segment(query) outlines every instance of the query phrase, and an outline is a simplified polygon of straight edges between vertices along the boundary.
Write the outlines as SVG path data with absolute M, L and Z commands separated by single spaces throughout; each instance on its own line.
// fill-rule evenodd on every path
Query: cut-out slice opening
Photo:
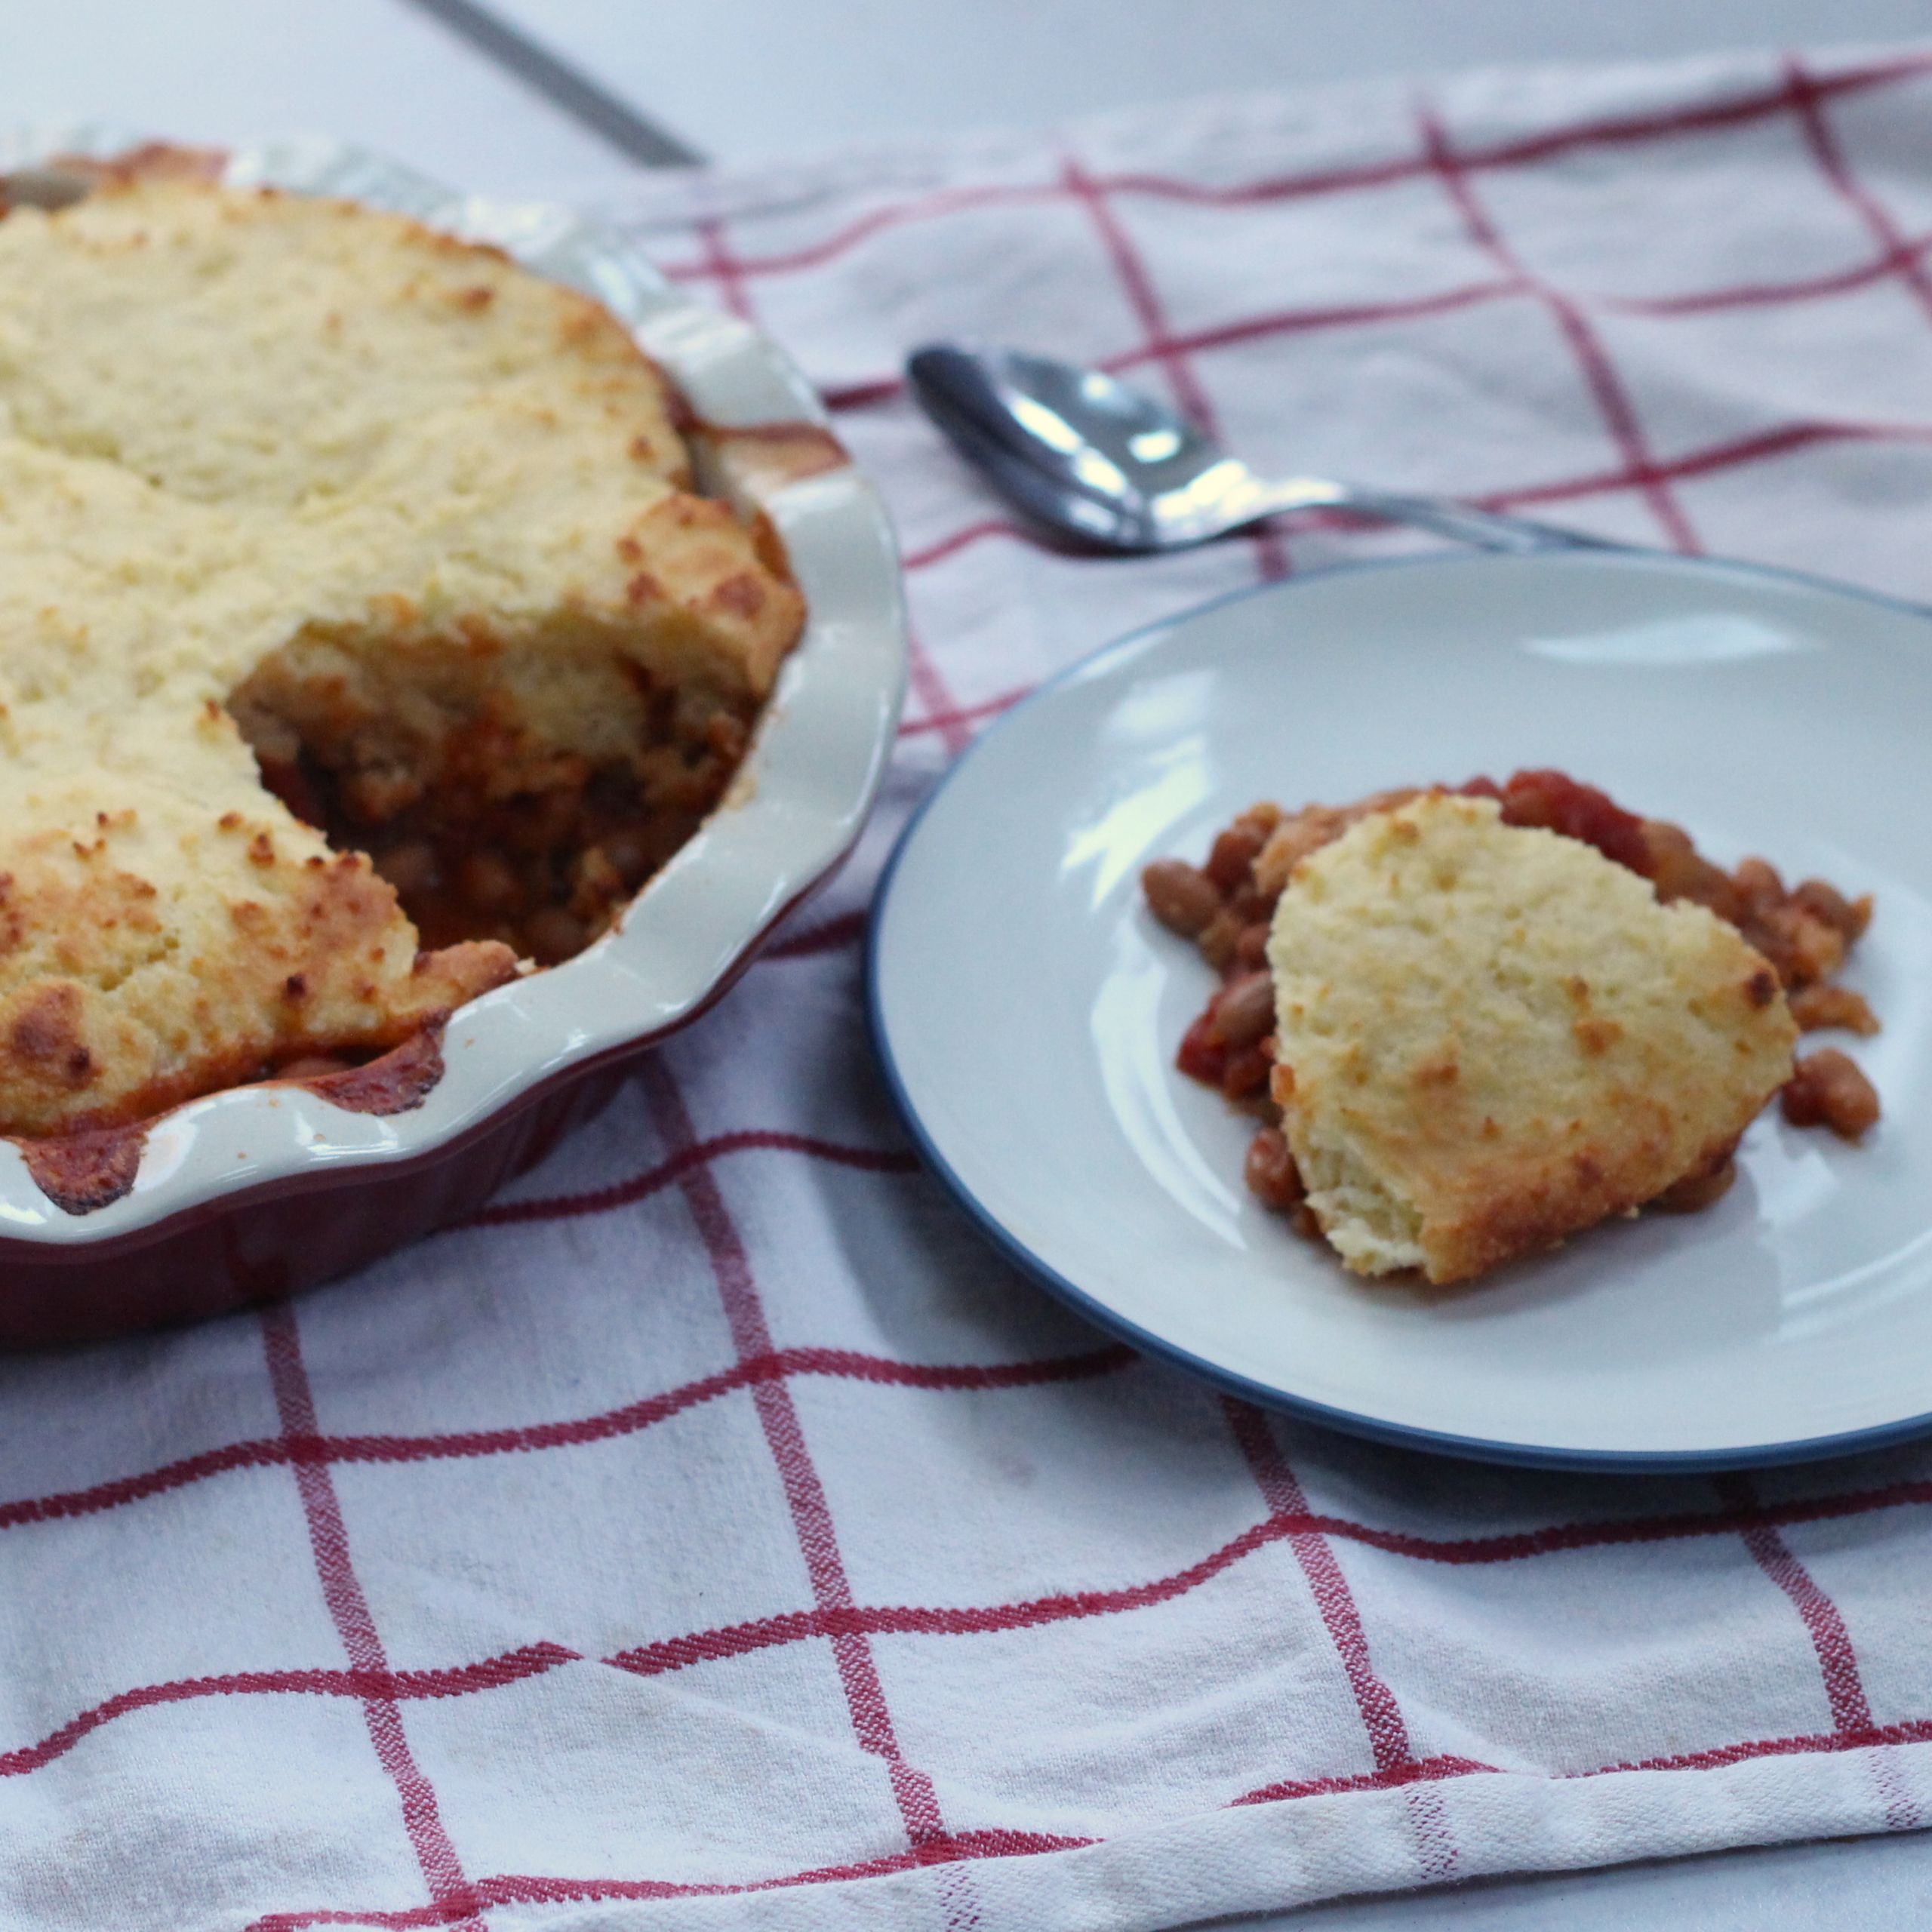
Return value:
M 747 746 L 755 707 L 749 700 L 666 682 L 596 634 L 512 642 L 481 634 L 371 644 L 352 635 L 303 635 L 263 661 L 232 694 L 229 708 L 256 756 L 266 786 L 338 849 L 365 852 L 396 893 L 426 950 L 472 940 L 497 940 L 544 966 L 571 958 L 605 932 L 643 884 L 688 839 L 722 795 Z

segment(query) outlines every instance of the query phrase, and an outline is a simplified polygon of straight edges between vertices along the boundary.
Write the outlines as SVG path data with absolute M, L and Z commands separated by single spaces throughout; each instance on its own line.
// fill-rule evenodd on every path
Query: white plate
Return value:
M 959 765 L 906 834 L 881 898 L 872 942 L 873 1020 L 891 1080 L 925 1152 L 990 1232 L 1039 1278 L 1106 1325 L 1251 1395 L 1366 1434 L 1492 1460 L 1656 1469 L 1793 1460 L 1932 1428 L 1932 851 L 1921 801 L 1932 710 L 1932 617 L 1903 606 L 1783 574 L 1635 553 L 1450 558 L 1317 576 L 1212 606 L 1103 650 L 1010 715 Z M 1240 1168 L 1251 1124 L 1173 1068 L 1175 1045 L 1212 984 L 1198 956 L 1144 912 L 1137 875 L 1156 856 L 1201 857 L 1215 829 L 1257 799 L 1345 801 L 1383 786 L 1561 767 L 1646 813 L 1677 820 L 1726 863 L 1752 852 L 1878 900 L 1850 977 L 1884 1019 L 1883 1035 L 1852 1048 L 1881 1091 L 1884 1118 L 1861 1147 L 1762 1117 L 1746 1137 L 1739 1184 L 1709 1211 L 1615 1223 L 1459 1293 L 1364 1283 L 1245 1195 Z

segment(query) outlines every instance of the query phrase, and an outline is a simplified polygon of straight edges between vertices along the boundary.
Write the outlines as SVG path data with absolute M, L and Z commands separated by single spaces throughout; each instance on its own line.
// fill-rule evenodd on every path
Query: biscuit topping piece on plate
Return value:
M 1649 881 L 1574 838 L 1503 823 L 1494 801 L 1432 792 L 1367 817 L 1297 864 L 1275 909 L 1266 949 L 1276 994 L 1276 1061 L 1272 1088 L 1312 1215 L 1349 1268 L 1366 1275 L 1417 1267 L 1436 1284 L 1463 1280 L 1721 1168 L 1746 1127 L 1791 1074 L 1796 1028 L 1774 971 L 1733 927 L 1698 904 L 1660 904 Z

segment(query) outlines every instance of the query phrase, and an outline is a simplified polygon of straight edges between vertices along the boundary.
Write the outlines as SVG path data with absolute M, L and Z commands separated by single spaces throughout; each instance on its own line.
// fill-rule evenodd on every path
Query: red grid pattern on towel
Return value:
M 1834 191 L 1855 210 L 1881 251 L 1872 272 L 1894 272 L 1909 290 L 1929 318 L 1932 318 L 1932 282 L 1923 258 L 1926 238 L 1910 239 L 1899 228 L 1880 200 L 1856 179 L 1825 109 L 1829 92 L 1810 77 L 1801 61 L 1794 57 L 1786 65 L 1792 102 L 1807 145 Z
M 1793 104 L 1788 82 L 1740 90 L 1730 98 L 1657 112 L 1583 118 L 1531 137 L 1469 144 L 1460 158 L 1465 169 L 1517 168 L 1595 146 L 1640 146 L 1667 137 L 1720 130 L 1783 115 Z M 930 221 L 971 209 L 1051 204 L 1061 192 L 1049 183 L 945 189 L 873 211 L 805 247 L 734 260 L 734 272 L 745 281 L 823 268 L 894 226 Z M 1377 187 L 1433 172 L 1430 159 L 1403 155 L 1361 165 L 1315 170 L 1226 186 L 1144 173 L 1125 172 L 1098 176 L 1094 184 L 1101 190 L 1220 206 L 1259 204 Z M 1857 95 L 1932 72 L 1932 55 L 1914 54 L 1849 66 L 1813 82 L 1811 92 L 1820 101 Z M 697 260 L 661 262 L 661 270 L 674 281 L 714 280 L 718 271 L 709 252 Z
M 931 657 L 915 635 L 909 639 L 909 681 L 949 754 L 961 750 L 971 736 L 959 720 L 959 710 Z M 708 217 L 695 224 L 703 247 L 703 272 L 722 305 L 733 314 L 748 321 L 755 319 L 747 289 L 747 274 L 731 250 L 723 223 Z
M 844 1173 L 881 1219 L 931 1192 L 906 1151 L 804 1113 L 801 1124 L 699 1131 L 690 1071 L 661 1058 L 643 1078 L 660 1155 L 623 1177 L 493 1204 L 432 1251 L 540 1254 L 561 1271 L 568 1241 L 613 1229 L 646 1230 L 660 1256 L 690 1233 L 730 1334 L 731 1354 L 706 1372 L 565 1419 L 463 1429 L 325 1431 L 294 1310 L 271 1311 L 260 1331 L 278 1429 L 0 1505 L 0 1534 L 123 1524 L 251 1469 L 293 1472 L 317 1586 L 348 1661 L 180 1675 L 114 1691 L 0 1749 L 0 1789 L 60 1762 L 72 1770 L 149 1712 L 210 1706 L 270 1711 L 293 1700 L 348 1700 L 358 1707 L 426 1897 L 409 1906 L 287 1905 L 256 1919 L 260 1927 L 475 1925 L 515 1909 L 792 1890 L 1094 1848 L 1111 1835 L 1050 1829 L 1045 1817 L 989 1820 L 957 1809 L 929 1712 L 914 1721 L 882 1645 L 940 1659 L 1077 1625 L 1124 1626 L 1239 1583 L 1278 1546 L 1301 1577 L 1324 1655 L 1360 1726 L 1361 1769 L 1297 1771 L 1293 1735 L 1278 1737 L 1265 1782 L 1226 1783 L 1214 1802 L 1226 1810 L 1346 1795 L 1401 1794 L 1420 1878 L 1467 1870 L 1445 1794 L 1472 1781 L 1525 1776 L 1523 1768 L 1430 1747 L 1378 1639 L 1376 1589 L 1345 1571 L 1337 1545 L 1444 1577 L 1476 1569 L 1522 1574 L 1736 1538 L 1738 1592 L 1775 1586 L 1815 1663 L 1831 1729 L 1730 1727 L 1723 1743 L 1537 1767 L 1550 1786 L 1644 1770 L 1699 1771 L 1872 1752 L 1880 1824 L 1903 1829 L 1921 1820 L 1897 1752 L 1932 1740 L 1932 1715 L 1876 1716 L 1869 1641 L 1863 1662 L 1842 1593 L 1799 1555 L 1788 1531 L 1919 1515 L 1932 1501 L 1932 1478 L 1843 1483 L 1770 1501 L 1740 1478 L 1718 1484 L 1716 1507 L 1589 1509 L 1524 1527 L 1432 1533 L 1314 1504 L 1263 1417 L 1232 1402 L 1219 1415 L 1235 1467 L 1264 1512 L 1232 1535 L 1198 1539 L 1187 1561 L 1027 1593 L 887 1601 L 861 1584 L 840 1525 L 838 1442 L 814 1437 L 795 1390 L 836 1389 L 869 1401 L 1069 1400 L 1099 1382 L 1129 1402 L 1156 1378 L 1120 1346 L 1040 1348 L 994 1361 L 918 1360 L 827 1340 L 780 1341 L 801 1309 L 765 1284 L 789 1273 L 727 1199 L 726 1176 L 794 1183 Z M 1103 358 L 1117 370 L 1155 369 L 1203 429 L 1226 428 L 1208 388 L 1214 359 L 1372 329 L 1423 328 L 1500 304 L 1537 304 L 1552 320 L 1613 452 L 1601 468 L 1491 485 L 1481 500 L 1499 506 L 1617 498 L 1643 505 L 1669 542 L 1697 548 L 1683 488 L 1817 451 L 1932 442 L 1932 423 L 1839 414 L 1770 423 L 1660 457 L 1602 323 L 1613 315 L 1662 324 L 1819 308 L 1895 280 L 1932 318 L 1931 235 L 1913 232 L 1866 181 L 1831 112 L 1932 72 L 1932 56 L 1912 55 L 1819 75 L 1794 60 L 1774 82 L 1690 104 L 1588 119 L 1510 139 L 1456 137 L 1454 109 L 1423 115 L 1420 146 L 1376 159 L 1224 185 L 1061 159 L 1039 182 L 957 186 L 841 219 L 815 237 L 753 251 L 719 218 L 690 223 L 695 251 L 671 270 L 749 315 L 753 290 L 820 273 L 960 214 L 1078 208 L 1140 336 Z M 469 1660 L 398 1667 L 352 1553 L 352 1520 L 334 1472 L 534 1457 L 670 1435 L 681 1419 L 748 1401 L 802 1563 L 810 1601 L 737 1617 L 728 1575 L 714 1621 L 593 1652 L 538 1629 Z M 528 1694 L 586 1672 L 648 1681 L 823 1645 L 854 1740 L 889 1792 L 897 1835 L 792 1866 L 742 1845 L 737 1879 L 503 1872 L 473 1845 L 466 1862 L 411 1730 L 419 1713 Z M 1794 131 L 1867 251 L 1847 266 L 1654 296 L 1584 294 L 1530 271 L 1482 183 L 1592 151 L 1638 164 L 1647 146 L 1778 124 Z M 1261 307 L 1187 330 L 1171 326 L 1159 253 L 1134 226 L 1137 203 L 1235 213 L 1433 182 L 1454 211 L 1480 269 L 1456 285 L 1295 309 Z M 961 697 L 978 669 L 936 627 L 914 657 L 906 739 L 955 751 L 1032 687 L 1031 677 Z M 915 586 L 940 581 L 995 538 L 1030 546 L 1027 534 L 974 503 L 966 518 L 909 550 Z M 768 955 L 835 983 L 864 926 L 855 909 L 784 936 Z M 894 377 L 836 386 L 854 424 L 908 405 Z M 1321 1451 L 1326 1475 L 1375 1470 L 1374 1451 Z M 1252 540 L 1264 576 L 1287 568 L 1278 531 Z M 740 998 L 783 998 L 775 962 Z M 973 1922 L 970 1894 L 942 1894 L 954 1923 Z
M 1472 499 L 1502 509 L 1635 491 L 1651 505 L 1666 540 L 1681 549 L 1699 547 L 1671 486 L 1678 482 L 1842 440 L 1920 443 L 1932 438 L 1932 424 L 1914 422 L 1809 421 L 1785 424 L 1666 461 L 1650 454 L 1635 410 L 1589 318 L 1592 310 L 1664 318 L 1823 301 L 1896 276 L 1932 312 L 1932 276 L 1924 261 L 1932 235 L 1907 235 L 1875 198 L 1854 183 L 1825 116 L 1827 103 L 1923 75 L 1932 62 L 1914 57 L 1866 65 L 1814 79 L 1794 60 L 1781 83 L 1721 104 L 1591 122 L 1530 140 L 1450 146 L 1444 129 L 1426 122 L 1420 158 L 1219 188 L 1146 175 L 1098 175 L 1073 166 L 1057 192 L 1106 211 L 1112 197 L 1135 195 L 1230 205 L 1350 193 L 1427 173 L 1441 180 L 1499 274 L 1454 288 L 1374 302 L 1275 312 L 1177 334 L 1143 308 L 1149 339 L 1130 349 L 1096 359 L 1117 374 L 1154 362 L 1168 373 L 1181 405 L 1205 428 L 1213 421 L 1191 358 L 1201 353 L 1315 330 L 1343 329 L 1413 319 L 1533 294 L 1546 303 L 1574 351 L 1620 452 L 1617 466 L 1583 476 L 1531 480 Z M 1521 168 L 1592 146 L 1632 144 L 1776 118 L 1792 119 L 1879 248 L 1872 260 L 1829 273 L 1702 289 L 1668 297 L 1586 296 L 1530 277 L 1485 214 L 1475 184 L 1485 171 Z M 827 266 L 896 226 L 939 220 L 971 207 L 1052 202 L 1057 190 L 1042 185 L 940 193 L 879 211 L 805 250 L 734 260 L 735 284 Z M 922 571 L 995 534 L 1029 540 L 1026 531 L 1003 518 L 981 518 L 908 552 L 907 568 Z M 866 408 L 903 395 L 896 375 L 828 387 L 834 408 Z M 1122 272 L 1143 302 L 1149 287 L 1144 266 L 1129 257 Z M 675 279 L 716 275 L 709 259 L 666 269 Z M 946 728 L 971 719 L 940 707 Z
M 778 1470 L 818 1608 L 833 1615 L 852 1608 L 853 1599 L 833 1519 L 786 1381 L 772 1378 L 753 1385 L 759 1420 Z M 915 1851 L 943 1850 L 946 1837 L 935 1790 L 928 1774 L 907 1762 L 900 1749 L 866 1635 L 859 1630 L 841 1630 L 832 1637 L 833 1651 L 854 1730 L 864 1750 L 885 1761 L 897 1804 Z M 774 1353 L 772 1339 L 748 1254 L 709 1168 L 700 1162 L 688 1168 L 678 1179 L 717 1281 L 741 1365 Z M 677 1155 L 699 1145 L 684 1102 L 670 1072 L 654 1061 L 642 1076 L 661 1131 Z
M 262 1330 L 268 1370 L 298 1487 L 322 1594 L 355 1673 L 372 1687 L 360 1694 L 364 1716 L 377 1757 L 396 1789 L 408 1836 L 438 1913 L 447 1921 L 481 1930 L 480 1904 L 444 1824 L 435 1790 L 415 1759 L 405 1731 L 398 1700 L 386 1688 L 392 1673 L 351 1555 L 346 1528 L 329 1467 L 300 1454 L 299 1447 L 318 1435 L 314 1402 L 294 1315 L 287 1307 L 273 1307 L 263 1312 Z
M 1426 109 L 1420 117 L 1423 143 L 1428 160 L 1472 238 L 1511 283 L 1541 300 L 1562 332 L 1620 454 L 1626 481 L 1641 491 L 1670 544 L 1680 550 L 1695 552 L 1699 544 L 1666 481 L 1659 474 L 1632 400 L 1598 332 L 1592 328 L 1580 303 L 1552 284 L 1533 276 L 1503 235 L 1478 194 L 1438 116 Z
M 1303 1529 L 1289 1533 L 1288 1543 L 1307 1582 L 1346 1676 L 1374 1753 L 1376 1776 L 1392 1781 L 1415 1779 L 1411 1817 L 1419 1845 L 1423 1877 L 1435 1882 L 1453 1877 L 1459 1857 L 1454 1832 L 1439 1802 L 1428 1790 L 1397 1696 L 1374 1668 L 1359 1608 L 1329 1542 L 1320 1532 Z M 1230 1399 L 1224 1404 L 1236 1441 L 1269 1507 L 1271 1519 L 1307 1518 L 1306 1500 L 1263 1415 L 1251 1404 Z
M 1124 360 L 1131 364 L 1150 361 L 1158 365 L 1174 392 L 1175 401 L 1195 429 L 1216 442 L 1225 440 L 1217 413 L 1194 368 L 1189 346 L 1177 339 L 1170 325 L 1151 270 L 1113 208 L 1106 189 L 1075 162 L 1069 161 L 1062 171 L 1065 186 L 1091 217 L 1144 337 L 1143 344 Z M 1280 532 L 1270 525 L 1263 525 L 1253 535 L 1257 568 L 1263 580 L 1276 580 L 1288 574 L 1291 562 Z

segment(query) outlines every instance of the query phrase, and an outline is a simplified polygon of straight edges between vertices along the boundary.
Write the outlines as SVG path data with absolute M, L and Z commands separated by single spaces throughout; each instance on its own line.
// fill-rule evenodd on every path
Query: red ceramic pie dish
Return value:
M 0 1140 L 0 1344 L 26 1346 L 75 1340 L 221 1312 L 335 1277 L 468 1214 L 607 1102 L 637 1057 L 721 997 L 773 928 L 835 870 L 858 836 L 889 755 L 903 693 L 906 638 L 897 561 L 881 505 L 828 432 L 818 398 L 783 353 L 748 325 L 707 310 L 663 283 L 619 238 L 556 209 L 458 198 L 374 157 L 313 142 L 236 152 L 226 158 L 228 179 L 355 198 L 503 248 L 539 273 L 586 290 L 625 321 L 690 405 L 690 438 L 703 487 L 765 519 L 806 601 L 807 619 L 725 799 L 596 943 L 562 964 L 513 980 L 457 1011 L 445 1025 L 365 1066 L 306 1080 L 270 1080 L 205 1096 L 135 1128 L 42 1143 Z M 51 168 L 50 155 L 114 152 L 125 143 L 69 135 L 0 146 L 0 173 Z

